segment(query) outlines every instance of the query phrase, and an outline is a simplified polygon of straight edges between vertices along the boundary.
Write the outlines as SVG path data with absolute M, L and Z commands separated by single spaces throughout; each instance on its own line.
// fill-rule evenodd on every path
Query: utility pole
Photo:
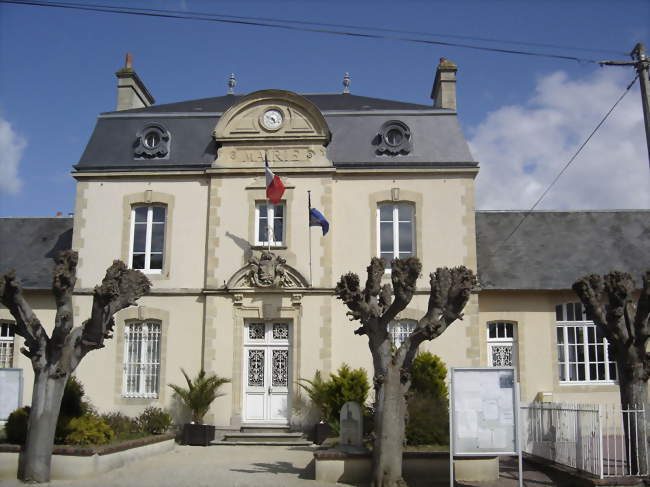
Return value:
M 633 60 L 632 62 L 620 61 L 604 61 L 599 63 L 600 65 L 623 66 L 634 66 L 638 74 L 640 84 L 641 98 L 644 116 L 645 128 L 649 163 L 650 165 L 650 83 L 649 79 L 650 63 L 647 57 L 644 44 L 638 43 L 630 54 Z

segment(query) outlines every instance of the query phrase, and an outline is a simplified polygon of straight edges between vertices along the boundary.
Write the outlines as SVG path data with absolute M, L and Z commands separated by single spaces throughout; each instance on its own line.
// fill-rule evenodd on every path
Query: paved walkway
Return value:
M 314 481 L 313 449 L 309 447 L 294 447 L 228 446 L 192 447 L 177 445 L 173 451 L 134 462 L 122 468 L 91 478 L 62 481 L 52 481 L 49 485 L 56 487 L 102 487 L 106 486 L 133 487 L 231 487 L 301 486 L 322 487 L 343 484 L 333 484 Z M 517 465 L 515 460 L 503 459 L 501 467 L 502 478 L 499 482 L 485 483 L 457 483 L 457 487 L 517 487 Z M 525 475 L 525 487 L 547 487 L 560 485 L 538 471 L 526 468 Z M 447 486 L 449 481 L 440 483 L 431 478 L 417 486 Z M 1 480 L 2 487 L 17 487 L 26 485 L 14 480 Z

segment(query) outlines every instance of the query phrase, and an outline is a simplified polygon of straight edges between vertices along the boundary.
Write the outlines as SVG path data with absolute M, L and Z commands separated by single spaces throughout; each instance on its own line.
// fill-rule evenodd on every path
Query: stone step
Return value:
M 211 442 L 211 445 L 218 445 L 235 446 L 239 445 L 244 446 L 313 446 L 312 442 L 306 440 L 288 441 L 233 441 L 215 441 Z
M 273 432 L 251 432 L 247 433 L 225 433 L 222 439 L 222 442 L 264 442 L 283 443 L 300 442 L 305 441 L 301 433 Z
M 261 425 L 242 425 L 240 429 L 241 433 L 290 433 L 290 428 L 287 426 Z

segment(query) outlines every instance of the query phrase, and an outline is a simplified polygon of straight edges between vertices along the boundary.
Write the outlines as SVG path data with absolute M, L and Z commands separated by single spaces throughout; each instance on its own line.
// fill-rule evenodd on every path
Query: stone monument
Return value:
M 340 434 L 339 449 L 351 452 L 356 452 L 365 451 L 362 441 L 363 435 L 363 419 L 362 410 L 360 404 L 352 401 L 348 401 L 342 407 L 340 413 Z

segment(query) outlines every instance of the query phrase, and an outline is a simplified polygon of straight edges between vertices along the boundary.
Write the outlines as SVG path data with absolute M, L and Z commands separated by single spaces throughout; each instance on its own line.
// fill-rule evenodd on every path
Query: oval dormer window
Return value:
M 142 130 L 138 132 L 134 152 L 135 158 L 144 158 L 148 159 L 155 158 L 165 158 L 169 156 L 170 142 L 170 133 L 164 126 L 157 124 L 147 124 Z

